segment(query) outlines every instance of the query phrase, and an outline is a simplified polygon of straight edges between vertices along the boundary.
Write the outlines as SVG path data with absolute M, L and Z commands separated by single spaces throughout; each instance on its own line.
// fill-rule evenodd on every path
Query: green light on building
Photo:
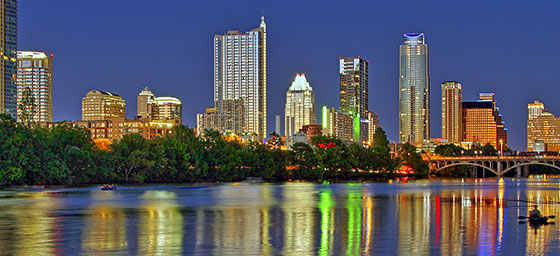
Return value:
M 328 111 L 326 106 L 323 106 L 322 109 L 322 126 L 323 128 L 327 128 L 328 126 L 328 114 L 327 110 Z

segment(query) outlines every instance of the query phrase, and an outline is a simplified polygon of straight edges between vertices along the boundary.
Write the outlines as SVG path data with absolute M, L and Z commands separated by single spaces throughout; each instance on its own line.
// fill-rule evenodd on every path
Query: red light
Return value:
M 54 54 L 50 54 L 50 57 L 54 57 Z

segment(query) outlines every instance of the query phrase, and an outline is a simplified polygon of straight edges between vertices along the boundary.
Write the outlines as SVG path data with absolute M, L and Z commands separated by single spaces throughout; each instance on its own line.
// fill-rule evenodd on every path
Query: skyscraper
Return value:
M 455 81 L 446 81 L 441 84 L 442 102 L 442 110 L 441 114 L 442 118 L 442 139 L 447 140 L 452 143 L 456 143 L 461 142 L 462 130 L 462 84 Z
M 353 136 L 352 140 L 355 142 L 368 141 L 368 126 L 366 120 L 368 116 L 369 108 L 369 61 L 365 60 L 358 56 L 359 57 L 339 58 L 340 92 L 340 110 L 344 113 L 353 116 Z
M 535 145 L 544 144 L 544 151 L 560 151 L 560 118 L 555 116 L 544 108 L 544 104 L 535 100 L 534 103 L 528 103 L 528 109 L 529 115 L 527 123 L 527 152 L 539 151 Z
M 35 122 L 52 122 L 53 118 L 53 89 L 52 64 L 53 54 L 47 55 L 42 52 L 18 51 L 17 56 L 18 61 L 17 78 L 17 101 L 19 105 L 22 98 L 22 93 L 25 88 L 30 88 L 36 104 L 35 110 L 31 120 Z
M 429 101 L 429 57 L 428 46 L 424 41 L 424 33 L 404 33 L 404 44 L 400 46 L 399 99 L 399 140 L 401 143 L 410 142 L 423 142 L 429 140 L 430 136 Z
M 350 58 L 340 58 L 339 61 L 340 87 L 340 108 L 342 112 L 350 114 L 359 114 L 362 118 L 366 117 L 369 111 L 369 62 L 359 57 L 352 57 Z
M 314 93 L 304 74 L 300 74 L 298 73 L 288 90 L 286 94 L 285 117 L 285 135 L 288 139 L 295 133 L 299 131 L 304 125 L 311 125 L 317 123 L 315 106 Z
M 118 95 L 113 93 L 107 92 L 103 92 L 96 90 L 90 90 L 82 100 L 82 121 L 105 120 L 120 119 L 125 120 L 125 101 Z
M 267 73 L 266 58 L 266 24 L 263 16 L 259 27 L 243 34 L 239 31 L 229 31 L 223 35 L 215 35 L 214 40 L 214 95 L 215 107 L 218 112 L 224 111 L 223 107 L 226 100 L 241 100 L 243 107 L 242 132 L 257 135 L 258 140 L 262 141 L 267 136 L 266 117 L 267 113 L 266 100 Z
M 528 106 L 528 120 L 531 120 L 539 116 L 539 115 L 543 113 L 544 109 L 544 104 L 536 100 L 532 103 L 529 103 Z
M 0 31 L 0 53 L 3 57 L 0 61 L 0 113 L 4 113 L 16 118 L 17 116 L 17 87 L 16 83 L 17 65 L 17 39 L 18 35 L 17 26 L 18 22 L 17 17 L 17 0 L 1 0 L 0 5 L 0 27 L 2 28 Z
M 462 102 L 463 133 L 462 140 L 466 142 L 471 142 L 478 143 L 482 145 L 489 143 L 498 149 L 502 144 L 507 147 L 507 129 L 505 128 L 505 124 L 502 120 L 502 116 L 499 112 L 493 93 L 480 93 L 480 99 L 473 102 Z

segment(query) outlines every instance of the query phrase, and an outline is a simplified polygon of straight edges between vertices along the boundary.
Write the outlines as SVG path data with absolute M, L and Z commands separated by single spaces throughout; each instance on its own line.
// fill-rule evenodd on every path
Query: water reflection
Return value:
M 139 197 L 145 200 L 139 218 L 139 235 L 140 254 L 147 255 L 177 255 L 182 253 L 183 229 L 183 217 L 179 210 L 179 205 L 175 202 L 176 194 L 172 192 L 164 191 L 147 191 Z
M 560 253 L 560 227 L 556 225 L 533 226 L 528 224 L 518 224 L 517 216 L 526 216 L 533 204 L 537 204 L 544 215 L 559 215 L 560 180 L 549 178 L 545 180 L 472 180 L 396 182 L 391 184 L 339 184 L 323 185 L 306 183 L 270 184 L 229 184 L 195 190 L 183 190 L 175 186 L 138 188 L 111 192 L 89 191 L 78 195 L 74 193 L 32 192 L 16 198 L 0 199 L 0 253 L 30 255 L 54 255 L 74 252 L 89 255 L 210 255 L 410 255 L 481 255 L 520 254 L 543 255 Z M 68 235 L 77 235 L 78 239 L 68 239 Z

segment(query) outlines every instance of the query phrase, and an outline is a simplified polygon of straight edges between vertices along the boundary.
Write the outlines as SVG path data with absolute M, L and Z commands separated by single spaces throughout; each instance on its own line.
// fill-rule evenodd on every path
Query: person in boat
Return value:
M 537 208 L 537 205 L 534 205 L 534 209 L 529 212 L 529 217 L 532 218 L 538 218 L 542 217 L 540 212 Z

